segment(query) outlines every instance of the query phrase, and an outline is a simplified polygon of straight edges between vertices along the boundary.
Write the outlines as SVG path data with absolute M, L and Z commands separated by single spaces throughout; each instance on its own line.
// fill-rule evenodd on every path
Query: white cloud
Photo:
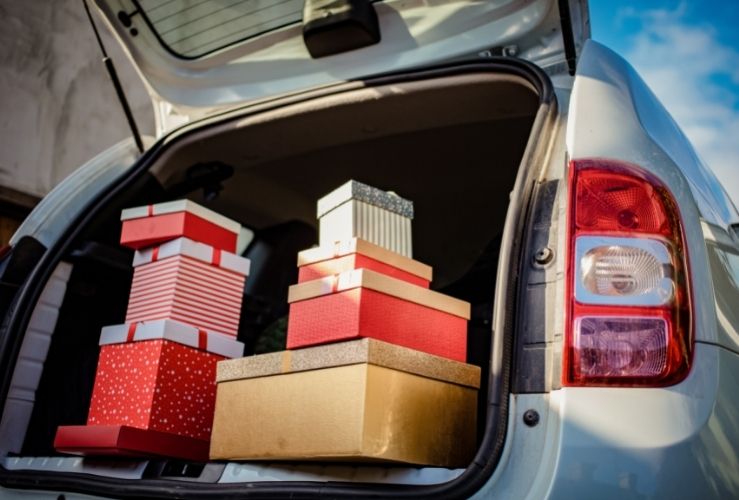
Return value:
M 736 204 L 739 205 L 739 97 L 719 81 L 729 82 L 739 86 L 739 51 L 720 42 L 716 31 L 711 26 L 692 24 L 684 2 L 674 10 L 658 9 L 638 12 L 633 9 L 622 9 L 617 16 L 617 23 L 629 18 L 639 20 L 642 29 L 631 39 L 630 48 L 625 55 L 679 124 L 707 165 L 712 168 Z

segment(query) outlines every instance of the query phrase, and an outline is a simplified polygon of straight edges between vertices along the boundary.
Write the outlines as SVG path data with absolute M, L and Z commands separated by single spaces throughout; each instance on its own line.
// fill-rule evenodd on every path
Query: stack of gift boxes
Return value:
M 319 246 L 298 254 L 299 282 L 289 289 L 290 312 L 287 333 L 287 351 L 224 361 L 218 364 L 216 405 L 210 454 L 213 459 L 389 461 L 450 467 L 467 466 L 475 450 L 476 402 L 480 378 L 479 367 L 465 364 L 469 304 L 429 289 L 433 269 L 412 259 L 411 222 L 414 213 L 411 201 L 352 180 L 318 201 Z
M 236 340 L 245 279 L 249 272 L 249 261 L 235 254 L 240 225 L 188 200 L 171 202 L 123 210 L 121 244 L 136 250 L 133 261 L 134 273 L 125 324 L 104 327 L 101 334 L 98 366 L 86 425 L 59 427 L 55 440 L 55 449 L 68 453 L 91 455 L 165 456 L 195 460 L 207 460 L 215 400 L 215 375 L 217 361 L 243 356 L 243 345 Z

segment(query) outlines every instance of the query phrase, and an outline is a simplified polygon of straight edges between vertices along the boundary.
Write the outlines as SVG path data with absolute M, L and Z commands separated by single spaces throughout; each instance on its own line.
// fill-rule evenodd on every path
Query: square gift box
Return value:
M 298 254 L 299 283 L 332 275 L 353 269 L 366 268 L 425 288 L 429 287 L 432 276 L 432 267 L 358 238 L 353 238 L 345 241 L 338 241 L 333 244 L 304 250 Z
M 269 460 L 385 461 L 446 467 L 466 467 L 475 453 L 476 401 L 480 378 L 480 368 L 371 339 L 353 341 L 219 362 L 217 376 L 218 387 L 210 455 L 212 459 Z
M 248 259 L 184 238 L 180 238 L 161 245 L 136 252 L 133 263 L 134 273 L 125 322 L 130 323 L 168 318 L 233 336 L 237 335 L 245 280 L 249 272 L 250 264 Z
M 201 460 L 206 460 L 214 408 L 216 363 L 228 357 L 237 357 L 243 355 L 243 344 L 225 336 L 169 320 L 145 323 L 104 327 L 101 336 L 101 349 L 87 422 L 86 426 L 63 426 L 59 428 L 54 446 L 61 452 L 96 455 L 112 454 L 135 455 L 160 455 Z
M 291 286 L 288 295 L 290 306 L 287 333 L 287 348 L 291 349 L 364 337 L 369 337 L 463 362 L 466 358 L 467 321 L 470 316 L 470 303 L 366 269 L 359 269 Z
M 185 199 L 145 206 L 136 207 L 123 210 L 121 215 L 122 227 L 120 243 L 124 246 L 139 249 L 181 237 L 186 237 L 209 245 L 215 248 L 231 252 L 236 251 L 238 236 L 241 228 L 240 224 L 189 200 Z
M 413 203 L 393 193 L 384 191 L 353 180 L 351 180 L 317 201 L 317 216 L 319 220 L 319 246 L 330 245 L 337 241 L 344 241 L 355 237 L 360 238 L 407 257 L 412 257 L 411 221 L 413 217 Z

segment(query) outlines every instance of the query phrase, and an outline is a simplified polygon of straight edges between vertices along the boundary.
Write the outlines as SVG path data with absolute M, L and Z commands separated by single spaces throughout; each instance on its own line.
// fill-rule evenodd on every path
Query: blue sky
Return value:
M 606 45 L 626 58 L 636 69 L 677 121 L 707 165 L 715 171 L 734 201 L 739 207 L 739 1 L 699 0 L 624 0 L 620 1 L 590 0 L 592 38 Z

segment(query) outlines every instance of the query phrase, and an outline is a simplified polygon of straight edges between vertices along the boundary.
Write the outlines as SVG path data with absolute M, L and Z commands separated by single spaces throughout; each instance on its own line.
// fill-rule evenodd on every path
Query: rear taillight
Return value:
M 570 163 L 570 184 L 568 248 L 566 345 L 563 384 L 570 386 L 634 386 L 653 387 L 673 384 L 684 378 L 689 371 L 692 351 L 690 300 L 686 249 L 678 210 L 671 194 L 658 180 L 632 166 L 606 160 L 581 160 Z

